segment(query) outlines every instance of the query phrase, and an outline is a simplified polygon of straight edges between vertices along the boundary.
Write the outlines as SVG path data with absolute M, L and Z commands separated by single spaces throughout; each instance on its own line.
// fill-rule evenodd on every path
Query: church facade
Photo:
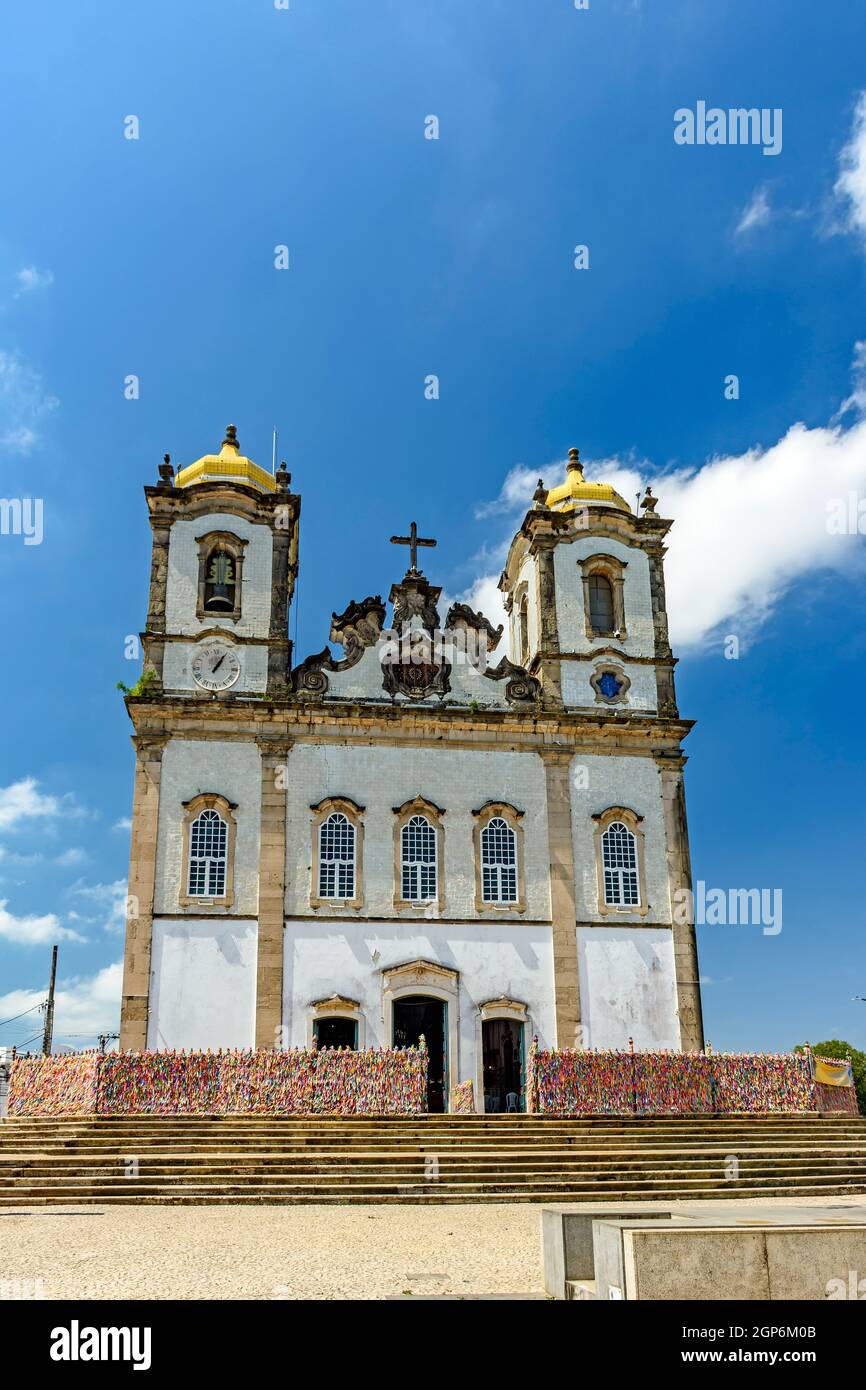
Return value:
M 128 698 L 136 762 L 121 1031 L 123 1049 L 407 1045 L 424 1035 L 429 1051 L 431 1109 L 444 1109 L 455 1083 L 473 1080 L 477 1109 L 520 1109 L 526 1048 L 534 1034 L 542 1046 L 698 1049 L 703 1041 L 694 927 L 676 907 L 691 884 L 681 745 L 692 724 L 678 716 L 665 606 L 663 560 L 668 529 L 649 490 L 638 515 L 610 486 L 585 481 L 576 449 L 560 486 L 539 489 L 511 545 L 501 582 L 507 631 L 459 602 L 440 612 L 441 589 L 425 575 L 435 545 L 412 526 L 390 554 L 410 563 L 387 597 L 370 595 L 333 614 L 327 647 L 297 662 L 289 638 L 289 613 L 298 572 L 300 503 L 284 465 L 274 474 L 243 456 L 231 425 L 220 450 L 175 473 L 167 458 L 157 485 L 145 487 L 153 544 L 142 679 Z

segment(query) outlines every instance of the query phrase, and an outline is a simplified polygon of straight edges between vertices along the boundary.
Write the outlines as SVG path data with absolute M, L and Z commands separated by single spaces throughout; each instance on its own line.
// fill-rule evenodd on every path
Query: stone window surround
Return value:
M 359 805 L 349 797 L 339 795 L 327 797 L 310 807 L 312 814 L 312 869 L 310 889 L 310 905 L 314 910 L 325 907 L 360 910 L 364 903 L 363 880 L 364 813 L 366 808 Z M 319 882 L 320 828 L 333 812 L 344 814 L 355 830 L 355 867 L 354 882 L 355 892 L 352 898 L 324 898 L 319 896 Z
M 640 827 L 644 818 L 628 807 L 612 806 L 592 816 L 596 824 L 594 836 L 597 874 L 598 900 L 597 911 L 602 916 L 646 916 L 649 910 L 647 895 L 645 863 L 645 836 Z M 602 845 L 602 836 L 609 825 L 620 820 L 635 837 L 637 853 L 639 903 L 635 905 L 614 905 L 605 902 Z
M 181 907 L 197 907 L 203 910 L 214 908 L 228 909 L 232 907 L 234 901 L 233 882 L 236 830 L 236 821 L 233 813 L 238 806 L 217 793 L 203 793 L 182 804 L 185 813 L 182 826 L 182 841 L 180 879 L 178 901 Z M 201 810 L 212 809 L 218 812 L 227 825 L 225 893 L 217 898 L 188 894 L 190 841 L 190 829 Z
M 307 1008 L 306 1031 L 306 1047 L 312 1048 L 315 1022 L 336 1017 L 356 1022 L 357 1032 L 356 1050 L 360 1051 L 366 1046 L 366 1020 L 358 1001 L 336 994 L 328 998 L 312 1002 Z
M 518 587 L 514 595 L 513 610 L 515 615 L 514 622 L 514 647 L 517 664 L 527 669 L 530 656 L 531 648 L 529 630 L 529 588 L 528 581 L 524 580 Z
M 516 912 L 522 913 L 526 911 L 526 889 L 524 859 L 524 833 L 522 823 L 525 813 L 507 802 L 489 801 L 472 813 L 475 823 L 473 830 L 473 839 L 475 870 L 475 908 L 478 913 L 498 915 Z M 509 902 L 493 902 L 483 900 L 483 889 L 481 842 L 481 833 L 490 820 L 496 817 L 503 819 L 514 833 L 517 866 L 517 900 Z
M 393 904 L 395 908 L 421 917 L 434 909 L 441 915 L 445 909 L 445 840 L 443 819 L 446 811 L 419 795 L 392 809 L 395 817 L 394 828 L 394 893 Z M 433 827 L 436 839 L 436 879 L 437 895 L 435 899 L 428 901 L 405 900 L 402 896 L 402 829 L 414 815 L 421 815 L 427 818 Z
M 581 572 L 583 591 L 585 630 L 587 638 L 592 641 L 617 634 L 624 641 L 627 636 L 624 599 L 624 571 L 628 563 L 610 554 L 596 553 L 576 562 Z M 598 632 L 592 627 L 589 588 L 589 580 L 592 575 L 602 575 L 611 583 L 614 618 L 614 628 L 609 632 Z
M 216 530 L 202 535 L 195 538 L 198 551 L 198 577 L 196 617 L 203 621 L 217 617 L 229 621 L 235 622 L 240 620 L 242 611 L 242 577 L 244 550 L 249 541 L 228 531 Z M 205 609 L 205 594 L 207 569 L 215 551 L 226 551 L 234 561 L 235 571 L 235 606 L 233 611 L 217 613 Z
M 590 683 L 595 693 L 595 703 L 609 705 L 628 704 L 628 691 L 631 685 L 631 681 L 624 668 L 620 663 L 606 659 L 595 667 L 590 678 Z M 612 673 L 620 683 L 620 690 L 616 695 L 610 696 L 605 695 L 600 687 L 600 679 L 606 673 Z
M 393 1004 L 400 999 L 415 996 L 424 996 L 441 1000 L 446 1006 L 445 1042 L 446 1046 L 444 1100 L 446 1113 L 450 1105 L 450 1090 L 459 1074 L 459 972 L 434 962 L 418 959 L 403 964 L 384 968 L 382 972 L 382 1014 L 384 1033 L 383 1042 L 386 1047 L 393 1046 Z

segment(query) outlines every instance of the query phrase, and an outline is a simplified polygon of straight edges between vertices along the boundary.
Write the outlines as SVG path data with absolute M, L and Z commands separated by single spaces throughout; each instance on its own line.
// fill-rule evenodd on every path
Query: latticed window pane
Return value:
M 323 898 L 345 899 L 355 897 L 355 855 L 356 835 L 355 828 L 344 814 L 334 812 L 321 824 L 319 832 L 319 896 Z
M 514 831 L 502 817 L 493 817 L 481 831 L 481 843 L 482 899 L 488 902 L 517 902 L 517 869 L 516 836 Z
M 614 630 L 613 590 L 610 581 L 603 575 L 589 575 L 590 624 L 594 632 L 601 633 L 608 633 Z
M 190 826 L 188 884 L 188 896 L 218 897 L 225 895 L 227 858 L 228 826 L 216 810 L 209 809 L 201 812 Z
M 401 830 L 401 888 L 402 898 L 407 901 L 428 901 L 437 897 L 437 872 L 436 831 L 432 824 L 423 816 L 413 816 Z
M 638 906 L 640 902 L 636 837 L 622 822 L 613 822 L 602 834 L 602 862 L 604 881 L 604 904 L 618 906 Z

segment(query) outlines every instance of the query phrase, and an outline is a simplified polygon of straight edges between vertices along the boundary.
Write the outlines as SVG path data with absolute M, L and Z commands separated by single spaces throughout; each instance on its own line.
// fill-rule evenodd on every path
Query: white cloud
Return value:
M 17 351 L 9 352 L 0 350 L 0 446 L 14 453 L 28 453 L 39 440 L 38 426 L 43 418 L 57 407 L 59 402 L 46 391 L 40 374 Z
M 117 880 L 112 883 L 88 885 L 80 880 L 69 888 L 70 895 L 91 904 L 96 910 L 96 916 L 78 919 L 92 923 L 101 921 L 102 929 L 108 933 L 119 935 L 125 931 L 126 922 L 127 884 L 125 880 Z
M 518 464 L 507 473 L 498 497 L 492 501 L 479 504 L 474 512 L 477 518 L 482 519 L 492 516 L 509 513 L 518 508 L 527 508 L 539 479 L 539 472 Z M 553 486 L 551 481 L 547 486 Z
M 40 818 L 55 818 L 61 814 L 61 800 L 51 795 L 44 795 L 38 791 L 38 782 L 32 777 L 27 777 L 0 789 L 0 829 L 9 829 L 17 827 L 22 821 Z
M 117 1031 L 122 985 L 122 962 L 118 961 L 102 969 L 91 977 L 73 977 L 60 983 L 55 995 L 54 1037 L 56 1051 L 66 1046 L 77 1049 L 85 1046 L 101 1032 Z M 17 989 L 0 997 L 0 1018 L 11 1018 L 42 1002 L 46 994 L 44 987 L 31 990 Z M 41 1015 L 34 1013 L 33 1034 L 40 1028 Z M 29 1020 L 21 1019 L 19 1024 L 24 1028 Z
M 665 567 L 668 615 L 672 642 L 680 648 L 700 646 L 721 632 L 734 632 L 742 641 L 751 639 L 793 583 L 818 571 L 863 572 L 866 567 L 862 538 L 853 527 L 851 533 L 837 534 L 828 522 L 832 505 L 866 497 L 866 420 L 859 418 L 847 429 L 837 424 L 813 429 L 796 423 L 771 448 L 754 447 L 738 455 L 711 458 L 701 467 L 660 474 L 644 461 L 609 459 L 587 466 L 587 478 L 608 481 L 633 505 L 635 494 L 648 480 L 659 497 L 658 514 L 674 520 Z M 481 573 L 461 598 L 480 605 L 492 623 L 503 621 L 496 585 L 500 570 Z M 866 403 L 866 392 L 857 387 L 846 403 L 848 411 Z M 565 461 L 555 466 L 554 477 L 565 477 Z M 854 376 L 865 355 L 858 346 Z M 514 522 L 526 501 L 525 497 L 510 519 Z
M 58 917 L 54 914 L 16 916 L 8 911 L 5 899 L 0 899 L 0 938 L 21 945 L 37 945 L 64 940 L 68 941 L 81 942 L 86 939 L 73 930 L 60 926 Z
M 866 248 L 866 90 L 859 94 L 850 136 L 840 155 L 840 171 L 834 190 L 837 196 L 845 205 L 845 224 L 847 229 L 861 236 Z
M 53 861 L 56 865 L 63 867 L 68 867 L 77 866 L 85 862 L 88 857 L 85 851 L 79 847 L 71 847 L 55 857 Z
M 112 826 L 112 830 L 120 832 L 127 832 L 131 831 L 132 823 L 130 818 L 126 817 L 122 817 Z
M 741 214 L 735 230 L 735 235 L 742 235 L 757 227 L 764 226 L 770 222 L 772 214 L 767 187 L 762 185 L 754 193 Z
M 50 287 L 54 281 L 53 272 L 47 269 L 41 270 L 34 266 L 29 266 L 18 271 L 15 278 L 18 285 L 18 289 L 14 297 L 18 298 L 23 294 L 36 290 Z

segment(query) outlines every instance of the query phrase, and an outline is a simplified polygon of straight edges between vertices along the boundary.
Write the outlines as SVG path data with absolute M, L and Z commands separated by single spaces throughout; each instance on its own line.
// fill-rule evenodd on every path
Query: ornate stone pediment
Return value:
M 458 630 L 462 628 L 470 629 L 479 634 L 483 634 L 486 640 L 486 650 L 493 651 L 497 647 L 503 632 L 503 625 L 495 628 L 482 614 L 471 609 L 468 605 L 460 603 L 451 604 L 447 614 L 445 625 L 446 629 Z
M 292 673 L 294 688 L 300 694 L 318 696 L 327 693 L 329 684 L 326 672 L 337 672 L 350 669 L 360 661 L 366 649 L 378 643 L 385 614 L 385 608 L 380 595 L 368 597 L 359 602 L 352 600 L 342 614 L 333 613 L 329 640 L 343 645 L 345 657 L 336 660 L 327 646 L 319 653 L 305 659 Z
M 443 659 L 442 644 L 422 628 L 396 635 L 382 655 L 383 689 L 393 697 L 401 695 L 411 700 L 422 700 L 435 695 L 442 697 L 450 691 L 451 664 Z
M 483 673 L 484 678 L 496 681 L 507 680 L 505 694 L 507 701 L 520 704 L 536 703 L 540 695 L 540 683 L 523 668 L 512 663 L 508 658 L 503 656 L 496 668 L 486 668 Z
M 313 1010 L 316 1017 L 337 1014 L 356 1014 L 360 1009 L 359 1001 L 335 994 L 327 998 L 311 1002 L 310 1006 Z
M 441 587 L 430 584 L 422 574 L 409 571 L 401 582 L 392 586 L 389 597 L 393 605 L 392 626 L 399 635 L 403 629 L 419 625 L 432 635 L 440 627 L 437 605 L 441 592 Z
M 345 654 L 344 661 L 340 664 L 341 670 L 353 665 L 362 657 L 364 649 L 377 645 L 385 618 L 385 606 L 380 595 L 366 597 L 360 603 L 352 600 L 342 614 L 333 613 L 329 637 L 329 641 L 337 643 L 343 647 Z

